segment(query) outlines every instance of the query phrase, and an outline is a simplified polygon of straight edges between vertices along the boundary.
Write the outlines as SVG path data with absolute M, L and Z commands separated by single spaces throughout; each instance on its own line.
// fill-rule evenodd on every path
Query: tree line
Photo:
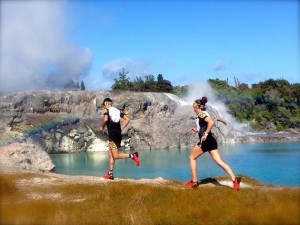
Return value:
M 268 131 L 272 132 L 281 131 L 292 129 L 298 130 L 300 127 L 300 83 L 290 84 L 287 80 L 281 79 L 276 80 L 270 79 L 254 84 L 250 87 L 244 83 L 240 83 L 236 77 L 235 79 L 235 86 L 231 86 L 228 84 L 228 80 L 210 79 L 208 81 L 209 85 L 213 88 L 217 96 L 228 108 L 229 113 L 240 122 L 247 123 L 254 129 L 258 131 Z M 187 85 L 173 87 L 170 81 L 164 79 L 162 74 L 158 74 L 157 79 L 152 75 L 148 75 L 143 78 L 137 77 L 132 81 L 127 77 L 128 73 L 123 69 L 119 74 L 119 78 L 115 80 L 112 86 L 112 90 L 151 92 L 163 92 L 172 93 L 180 97 L 184 97 L 187 94 L 189 86 Z
M 72 80 L 67 81 L 64 85 L 63 87 L 64 89 L 79 90 L 83 90 L 87 89 L 85 87 L 84 81 L 81 81 L 80 86 L 78 81 L 76 82 L 71 79 Z
M 223 102 L 227 107 L 229 112 L 237 121 L 249 124 L 253 129 L 260 131 L 268 131 L 272 132 L 279 131 L 285 131 L 291 129 L 300 130 L 300 83 L 290 84 L 286 79 L 270 79 L 254 84 L 250 87 L 246 84 L 241 82 L 235 77 L 235 86 L 229 86 L 228 80 L 208 79 L 208 83 L 214 90 L 219 100 Z M 169 80 L 165 80 L 162 74 L 155 76 L 150 74 L 143 77 L 136 77 L 132 82 L 128 76 L 128 72 L 123 68 L 119 73 L 119 77 L 114 79 L 112 86 L 112 90 L 127 91 L 150 92 L 162 92 L 171 93 L 183 98 L 188 94 L 189 85 L 179 86 L 173 86 Z M 82 80 L 80 85 L 72 80 L 63 86 L 68 89 L 76 89 L 85 90 L 85 86 Z
M 147 92 L 159 92 L 172 93 L 178 96 L 182 97 L 186 94 L 188 90 L 188 86 L 173 86 L 171 82 L 169 80 L 165 80 L 162 74 L 158 74 L 156 78 L 156 80 L 154 75 L 149 74 L 149 75 L 144 76 L 144 78 L 140 77 L 136 77 L 132 82 L 128 76 L 128 72 L 123 68 L 119 73 L 119 77 L 114 79 L 114 82 L 112 86 L 112 90 L 130 91 Z
M 115 81 L 112 86 L 112 90 L 134 91 L 147 92 L 163 92 L 172 93 L 173 91 L 173 87 L 170 81 L 164 79 L 162 74 L 158 74 L 157 78 L 155 79 L 154 75 L 146 75 L 144 79 L 140 77 L 136 77 L 132 82 L 128 76 L 128 72 L 123 69 L 119 73 L 119 78 L 113 80 Z
M 248 122 L 253 129 L 261 131 L 283 131 L 291 129 L 299 130 L 300 126 L 300 83 L 290 84 L 286 79 L 276 79 L 278 80 L 270 79 L 255 84 L 254 83 L 250 89 L 247 84 L 240 84 L 236 82 L 236 87 L 229 86 L 227 82 L 217 79 L 209 79 L 208 82 L 217 94 L 219 99 L 227 105 L 230 114 L 234 116 L 239 122 Z

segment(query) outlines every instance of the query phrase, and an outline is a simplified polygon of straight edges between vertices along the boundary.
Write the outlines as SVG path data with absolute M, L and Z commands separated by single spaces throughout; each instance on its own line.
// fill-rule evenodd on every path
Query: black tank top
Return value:
M 108 116 L 108 120 L 107 127 L 109 135 L 117 135 L 121 134 L 121 129 L 120 118 L 123 118 L 125 114 L 116 108 L 112 107 L 108 109 L 107 110 L 107 111 L 103 114 Z
M 199 129 L 198 134 L 200 139 L 202 137 L 207 128 L 208 124 L 205 120 L 205 118 L 209 116 L 207 112 L 203 111 L 198 115 L 197 121 L 198 120 Z M 211 133 L 210 131 L 209 134 Z

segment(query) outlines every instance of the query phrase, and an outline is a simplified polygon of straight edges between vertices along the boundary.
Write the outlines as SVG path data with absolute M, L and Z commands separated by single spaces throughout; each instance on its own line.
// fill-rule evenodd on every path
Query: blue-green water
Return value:
M 246 175 L 265 183 L 270 184 L 288 186 L 300 186 L 300 142 L 291 142 L 289 143 L 252 143 L 220 146 L 219 149 L 223 160 L 228 163 L 235 173 Z M 161 177 L 165 179 L 175 179 L 181 181 L 189 181 L 191 177 L 188 157 L 190 153 L 191 149 L 172 149 L 170 150 L 143 150 L 139 151 L 141 165 L 137 167 L 132 159 L 117 160 L 114 172 L 115 177 L 120 178 L 133 178 L 133 179 Z M 56 166 L 55 172 L 70 175 L 80 175 L 101 176 L 107 172 L 109 164 L 107 152 L 91 152 L 87 153 L 61 154 L 51 156 L 53 162 Z M 202 179 L 210 177 L 226 175 L 224 171 L 213 162 L 208 153 L 197 159 L 198 174 L 198 178 Z

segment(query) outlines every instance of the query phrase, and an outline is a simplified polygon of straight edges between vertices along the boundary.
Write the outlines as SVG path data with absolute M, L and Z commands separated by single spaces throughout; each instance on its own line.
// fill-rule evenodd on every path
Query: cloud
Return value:
M 145 75 L 149 75 L 150 73 L 149 65 L 147 62 L 140 60 L 142 61 L 135 61 L 127 57 L 122 58 L 110 61 L 105 64 L 104 65 L 102 70 L 103 78 L 102 87 L 103 89 L 107 89 L 111 88 L 112 84 L 114 83 L 114 79 L 118 79 L 119 77 L 119 72 L 121 72 L 124 68 L 127 73 L 127 77 L 132 81 L 134 81 L 136 77 L 139 77 L 144 78 Z
M 232 62 L 230 61 L 221 61 L 217 62 L 213 67 L 213 70 L 216 72 L 223 70 L 225 70 L 228 66 L 232 64 Z
M 67 3 L 64 1 L 1 1 L 1 23 L 0 50 L 1 58 L 0 81 L 0 91 L 19 91 L 50 88 L 61 88 L 68 79 L 76 79 L 87 74 L 90 68 L 92 60 L 92 53 L 90 49 L 86 49 L 68 42 L 66 38 L 68 34 L 66 12 Z
M 102 76 L 102 77 L 95 78 L 94 76 L 87 76 L 86 78 L 85 76 L 84 82 L 87 89 L 88 87 L 88 90 L 95 90 L 93 91 L 102 90 L 111 90 L 111 87 L 114 82 L 112 79 L 108 79 Z
M 107 62 L 103 67 L 102 73 L 104 77 L 111 78 L 117 78 L 120 71 L 122 71 L 122 69 L 125 69 L 128 73 L 128 67 L 132 67 L 131 66 L 133 63 L 134 62 L 130 59 L 126 57 L 124 58 L 123 58 Z

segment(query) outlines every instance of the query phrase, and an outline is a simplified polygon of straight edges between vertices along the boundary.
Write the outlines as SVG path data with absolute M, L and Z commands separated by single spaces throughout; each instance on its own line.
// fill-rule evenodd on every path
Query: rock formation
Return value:
M 107 150 L 106 136 L 97 132 L 102 122 L 101 103 L 105 97 L 110 97 L 114 102 L 114 106 L 123 110 L 130 116 L 131 120 L 130 124 L 124 132 L 124 145 L 131 149 L 150 149 L 173 148 L 184 147 L 194 145 L 197 141 L 197 135 L 193 135 L 188 132 L 189 128 L 195 126 L 195 115 L 191 106 L 184 102 L 174 95 L 163 93 L 150 93 L 103 91 L 94 92 L 84 91 L 32 91 L 34 92 L 14 93 L 0 96 L 0 125 L 1 141 L 2 145 L 25 139 L 45 150 L 47 153 L 63 153 L 87 151 L 102 150 Z M 215 120 L 215 125 L 213 130 L 219 142 L 224 143 L 230 143 L 235 142 L 236 133 L 229 122 L 225 118 L 221 118 L 216 109 L 208 106 L 208 111 Z
M 2 170 L 6 168 L 17 170 L 24 170 L 22 169 L 28 170 L 46 172 L 52 171 L 55 167 L 50 158 L 48 154 L 44 151 L 32 144 L 24 143 L 13 143 L 8 145 L 0 147 L 0 169 Z
M 0 95 L 0 128 L 1 166 L 8 166 L 17 168 L 44 171 L 51 171 L 54 167 L 48 154 L 93 151 L 103 151 L 108 150 L 107 135 L 97 131 L 101 125 L 103 117 L 101 106 L 104 98 L 109 97 L 113 100 L 115 106 L 128 114 L 131 121 L 123 133 L 123 144 L 126 149 L 137 150 L 172 148 L 181 148 L 194 145 L 198 140 L 197 134 L 189 134 L 189 128 L 195 127 L 195 114 L 191 106 L 174 95 L 163 93 L 150 93 L 103 91 L 92 92 L 86 91 L 34 91 L 5 94 Z M 208 106 L 208 111 L 215 122 L 213 132 L 220 143 L 233 143 L 236 139 L 236 134 L 230 122 L 220 116 L 217 110 L 212 107 Z

